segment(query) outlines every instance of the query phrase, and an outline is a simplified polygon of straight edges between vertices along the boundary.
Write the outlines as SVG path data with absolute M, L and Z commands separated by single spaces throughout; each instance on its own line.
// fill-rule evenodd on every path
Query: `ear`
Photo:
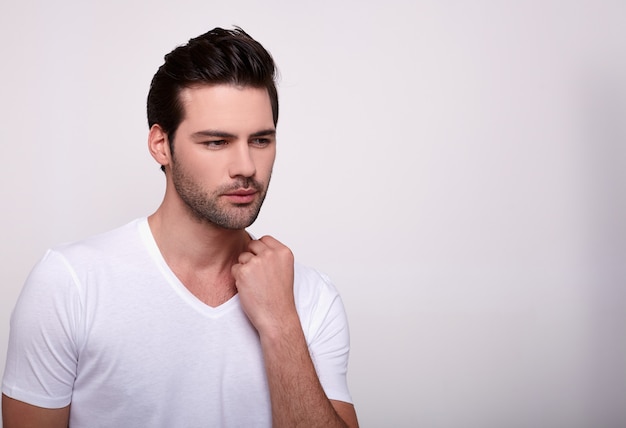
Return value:
M 150 128 L 148 139 L 148 147 L 151 155 L 158 163 L 164 167 L 170 164 L 171 156 L 168 138 L 167 134 L 160 125 L 156 124 Z

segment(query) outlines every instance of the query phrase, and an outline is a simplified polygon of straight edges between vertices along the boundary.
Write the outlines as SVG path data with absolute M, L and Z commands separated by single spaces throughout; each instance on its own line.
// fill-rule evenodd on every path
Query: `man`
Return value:
M 295 263 L 290 249 L 272 237 L 252 238 L 244 229 L 255 221 L 267 190 L 275 157 L 278 110 L 274 63 L 267 50 L 241 30 L 215 29 L 170 52 L 153 79 L 148 97 L 149 151 L 165 172 L 166 188 L 163 202 L 154 214 L 102 235 L 49 250 L 29 276 L 12 315 L 8 357 L 2 387 L 3 427 L 227 427 L 358 426 L 346 381 L 349 340 L 345 314 L 337 291 L 324 275 Z

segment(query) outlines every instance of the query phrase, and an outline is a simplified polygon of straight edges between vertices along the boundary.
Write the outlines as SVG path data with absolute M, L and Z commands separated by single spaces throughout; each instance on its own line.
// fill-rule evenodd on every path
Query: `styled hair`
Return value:
M 232 84 L 237 86 L 267 89 L 271 104 L 274 126 L 278 120 L 278 98 L 276 86 L 277 71 L 273 59 L 267 50 L 239 27 L 229 31 L 218 27 L 190 40 L 187 44 L 178 47 L 164 57 L 165 62 L 160 67 L 152 79 L 147 99 L 147 116 L 149 127 L 159 124 L 167 135 L 171 150 L 177 128 L 184 118 L 184 107 L 180 99 L 181 90 L 198 85 Z

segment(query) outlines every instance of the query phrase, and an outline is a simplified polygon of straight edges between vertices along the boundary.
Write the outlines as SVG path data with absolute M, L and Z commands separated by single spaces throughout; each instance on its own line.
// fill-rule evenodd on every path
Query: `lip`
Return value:
M 240 190 L 231 191 L 223 195 L 226 198 L 233 203 L 238 204 L 244 204 L 252 202 L 256 197 L 257 191 L 253 189 L 238 189 Z

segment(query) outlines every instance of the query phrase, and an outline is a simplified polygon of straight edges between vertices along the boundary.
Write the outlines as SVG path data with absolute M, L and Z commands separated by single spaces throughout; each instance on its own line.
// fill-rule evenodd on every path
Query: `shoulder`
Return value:
M 339 294 L 335 286 L 328 275 L 314 268 L 296 262 L 294 265 L 294 283 L 295 293 L 308 295 L 313 294 L 318 296 L 323 295 L 331 297 L 338 296 Z
M 312 331 L 320 327 L 324 322 L 328 322 L 333 319 L 340 320 L 341 325 L 346 323 L 345 310 L 339 292 L 327 274 L 310 267 L 296 263 L 294 271 L 294 295 L 298 312 L 301 318 L 306 335 L 310 337 Z
M 138 239 L 140 235 L 140 231 L 146 222 L 146 218 L 139 218 L 117 228 L 101 233 L 76 241 L 64 243 L 57 245 L 51 249 L 60 253 L 69 254 L 82 251 L 91 251 L 106 250 L 114 246 L 124 245 L 130 241 Z
M 138 245 L 141 241 L 141 231 L 146 222 L 146 218 L 140 218 L 132 221 L 118 228 L 77 241 L 60 244 L 52 248 L 49 252 L 58 254 L 72 264 L 80 264 L 85 261 L 102 262 L 109 257 L 120 259 L 124 259 L 132 252 L 136 251 Z
M 93 273 L 122 266 L 137 259 L 131 255 L 137 254 L 140 248 L 141 238 L 139 230 L 141 225 L 141 218 L 119 228 L 78 241 L 60 244 L 49 249 L 32 269 L 26 282 L 24 288 L 28 289 L 33 287 L 49 289 L 54 286 L 59 287 L 69 286 L 73 287 L 91 277 Z

